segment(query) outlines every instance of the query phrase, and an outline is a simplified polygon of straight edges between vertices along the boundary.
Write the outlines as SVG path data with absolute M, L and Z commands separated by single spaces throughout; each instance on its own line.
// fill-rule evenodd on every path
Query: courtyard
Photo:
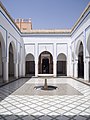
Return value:
M 38 90 L 34 89 L 35 86 L 39 86 L 44 85 L 44 82 L 45 78 L 43 77 L 40 77 L 36 78 L 22 78 L 8 84 L 4 86 L 0 87 L 0 120 L 90 120 L 90 86 L 86 85 L 71 78 L 60 77 L 56 78 L 51 77 L 47 78 L 47 83 L 48 85 L 57 86 L 57 88 L 58 89 L 49 91 L 50 90 Z

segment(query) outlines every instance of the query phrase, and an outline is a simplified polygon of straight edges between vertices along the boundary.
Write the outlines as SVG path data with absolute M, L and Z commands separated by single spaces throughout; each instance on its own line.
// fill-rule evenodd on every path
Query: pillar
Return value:
M 35 60 L 35 77 L 38 77 L 38 62 L 39 61 Z
M 74 64 L 74 77 L 77 78 L 78 76 L 78 60 L 76 60 Z
M 53 72 L 55 78 L 57 75 L 57 60 L 56 47 L 56 43 L 54 43 L 54 49 L 53 62 Z
M 3 62 L 3 78 L 4 82 L 8 82 L 8 62 Z
M 8 58 L 4 57 L 6 58 L 2 58 L 3 66 L 3 78 L 4 82 L 8 82 L 9 81 L 8 76 Z
M 57 63 L 56 58 L 53 62 L 53 72 L 55 78 L 57 75 Z
M 35 77 L 38 77 L 38 45 L 39 44 L 35 43 Z
M 89 59 L 85 60 L 84 65 L 84 80 L 89 81 L 89 60 L 87 60 Z
M 71 64 L 71 70 L 70 73 L 71 71 L 71 76 L 74 77 L 74 61 L 72 61 Z
M 74 61 L 72 64 L 72 77 L 74 77 Z
M 21 64 L 22 68 L 21 66 L 21 76 L 24 77 L 25 77 L 25 70 L 26 72 L 25 66 L 26 62 L 25 62 Z
M 70 76 L 69 68 L 70 68 L 68 60 L 67 59 L 66 66 L 67 76 Z
M 22 75 L 22 68 L 23 68 L 21 63 L 19 63 L 18 66 L 18 76 L 21 77 Z
M 18 78 L 18 63 L 14 63 L 14 77 L 17 78 Z
M 71 62 L 70 69 L 70 76 L 73 77 L 73 62 Z

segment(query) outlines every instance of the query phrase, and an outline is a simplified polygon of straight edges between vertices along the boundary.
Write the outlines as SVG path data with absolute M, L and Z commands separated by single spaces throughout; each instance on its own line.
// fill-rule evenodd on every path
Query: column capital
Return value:
M 58 61 L 55 59 L 53 59 L 53 63 L 56 63 Z
M 35 60 L 35 64 L 38 64 L 38 60 L 36 58 Z
M 8 62 L 8 57 L 2 57 L 2 62 L 4 63 Z
M 78 63 L 78 59 L 75 59 L 74 63 Z
M 74 60 L 72 60 L 72 63 L 74 63 Z
M 14 63 L 17 64 L 18 62 L 18 60 L 16 59 L 14 59 Z
M 87 62 L 90 62 L 90 57 L 85 57 L 85 61 Z

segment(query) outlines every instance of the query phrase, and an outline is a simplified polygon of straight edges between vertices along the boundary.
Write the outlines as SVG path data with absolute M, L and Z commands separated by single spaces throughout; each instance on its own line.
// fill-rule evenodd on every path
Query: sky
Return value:
M 32 25 L 33 29 L 65 29 L 72 28 L 73 26 L 76 22 L 90 1 L 90 0 L 0 0 L 3 4 L 13 19 L 18 18 L 24 18 L 26 19 L 31 18 L 32 22 Z

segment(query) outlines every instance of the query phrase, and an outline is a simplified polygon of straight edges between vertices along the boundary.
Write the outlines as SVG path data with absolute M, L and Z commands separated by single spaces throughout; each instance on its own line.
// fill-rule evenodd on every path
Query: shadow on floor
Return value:
M 1 88 L 0 86 L 0 101 L 1 101 L 11 94 L 20 87 L 31 78 L 20 78 L 20 79 L 9 81 L 9 83 L 5 85 L 4 84 Z
M 40 115 L 42 116 L 38 115 L 37 116 L 33 115 L 0 115 L 0 119 L 5 120 L 90 120 L 90 116 L 86 116 L 82 115 L 84 116 L 80 115 L 79 116 L 77 115 L 72 116 L 68 115 L 69 116 L 63 115 L 62 116 L 60 115 L 56 116 L 52 115 L 53 116 L 47 115 Z

